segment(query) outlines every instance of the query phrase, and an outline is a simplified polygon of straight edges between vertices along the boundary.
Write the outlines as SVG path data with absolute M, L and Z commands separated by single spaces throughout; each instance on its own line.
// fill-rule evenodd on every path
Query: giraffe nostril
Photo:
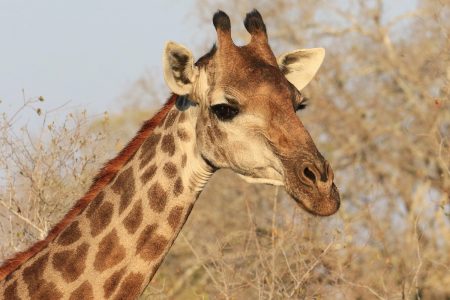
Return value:
M 330 164 L 327 162 L 326 168 L 327 176 L 327 181 L 332 182 L 333 182 L 334 178 L 334 174 Z
M 329 177 L 329 176 L 328 172 L 329 174 L 328 168 L 329 170 L 329 165 L 326 161 L 324 165 L 324 166 L 321 172 L 320 173 L 320 180 L 323 182 L 327 182 Z
M 305 167 L 303 171 L 303 174 L 314 183 L 316 181 L 316 177 L 314 173 L 310 168 L 306 167 Z

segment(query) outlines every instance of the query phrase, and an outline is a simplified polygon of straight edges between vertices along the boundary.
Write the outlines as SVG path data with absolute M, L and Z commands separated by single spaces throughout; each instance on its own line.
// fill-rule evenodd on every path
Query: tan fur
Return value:
M 106 186 L 122 167 L 135 153 L 157 125 L 160 123 L 174 103 L 176 95 L 172 95 L 166 105 L 151 119 L 144 124 L 137 134 L 117 156 L 106 164 L 95 178 L 89 190 L 75 205 L 65 216 L 61 221 L 57 223 L 49 233 L 45 239 L 36 243 L 31 247 L 25 251 L 17 254 L 12 258 L 6 261 L 0 268 L 0 280 L 4 279 L 7 275 L 15 269 L 21 264 L 40 251 L 51 241 L 65 228 L 72 222 L 74 218 L 82 212 L 87 206 L 98 194 L 102 188 Z

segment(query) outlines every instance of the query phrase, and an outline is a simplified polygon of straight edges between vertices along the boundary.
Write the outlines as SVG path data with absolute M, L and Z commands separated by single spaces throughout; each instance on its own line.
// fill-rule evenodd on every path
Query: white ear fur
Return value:
M 165 46 L 163 57 L 163 63 L 164 77 L 167 84 L 171 91 L 176 94 L 181 95 L 189 94 L 191 92 L 198 73 L 197 69 L 194 65 L 194 59 L 192 53 L 185 47 L 174 42 L 167 42 Z
M 325 53 L 325 49 L 321 48 L 313 48 L 309 49 L 301 49 L 286 53 L 278 57 L 277 60 L 279 67 L 286 77 L 298 90 L 302 90 L 312 79 L 318 70 L 322 63 L 324 59 Z

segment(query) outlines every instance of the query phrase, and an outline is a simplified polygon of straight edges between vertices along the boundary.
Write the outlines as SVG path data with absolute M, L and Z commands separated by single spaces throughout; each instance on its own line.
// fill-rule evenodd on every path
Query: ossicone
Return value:
M 227 14 L 220 10 L 214 14 L 213 19 L 213 23 L 217 33 L 217 36 L 219 52 L 223 49 L 228 49 L 233 48 L 234 44 L 231 37 L 231 24 L 230 19 Z
M 260 33 L 261 32 L 265 34 L 266 34 L 266 27 L 262 18 L 261 14 L 255 9 L 249 13 L 248 12 L 244 21 L 244 25 L 247 30 L 251 35 Z
M 250 44 L 267 44 L 268 42 L 267 34 L 265 25 L 262 17 L 260 13 L 255 9 L 254 10 L 248 13 L 244 21 L 244 25 L 247 30 L 250 34 L 251 35 L 251 39 Z
M 246 30 L 251 34 L 251 39 L 248 45 L 255 48 L 259 51 L 265 52 L 270 51 L 268 44 L 268 38 L 265 24 L 261 15 L 256 9 L 255 9 L 245 15 L 244 24 Z M 238 47 L 233 43 L 231 35 L 231 22 L 229 16 L 225 12 L 218 10 L 213 17 L 213 23 L 217 33 L 218 47 L 219 52 L 223 52 L 232 51 Z
M 213 19 L 213 23 L 216 30 L 230 31 L 231 29 L 231 24 L 229 16 L 224 12 L 220 10 L 219 10 L 214 14 Z

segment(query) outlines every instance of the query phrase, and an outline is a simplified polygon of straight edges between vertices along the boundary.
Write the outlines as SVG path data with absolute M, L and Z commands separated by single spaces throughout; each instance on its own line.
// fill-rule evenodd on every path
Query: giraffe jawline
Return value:
M 244 180 L 249 183 L 256 184 L 268 184 L 276 186 L 284 186 L 284 183 L 281 181 L 275 179 L 261 178 L 257 178 L 244 175 L 240 174 L 237 175 L 242 178 Z
M 310 203 L 321 202 L 322 205 L 312 205 L 312 207 L 308 206 L 300 197 L 289 188 L 289 184 L 275 179 L 262 178 L 258 178 L 240 174 L 237 175 L 246 181 L 246 182 L 254 184 L 268 184 L 276 186 L 282 186 L 286 187 L 286 190 L 290 196 L 299 206 L 307 212 L 315 216 L 325 217 L 330 216 L 334 214 L 338 211 L 340 204 L 339 193 L 338 195 L 337 188 L 333 185 L 333 189 L 331 194 L 321 197 L 319 201 L 310 200 Z M 308 197 L 304 194 L 303 197 Z M 303 187 L 307 189 L 307 186 Z
M 309 213 L 315 216 L 327 216 L 329 215 L 324 215 L 320 214 L 313 210 L 312 210 L 305 205 L 301 200 L 294 196 L 290 194 L 291 198 L 304 210 Z
M 325 217 L 330 216 L 334 214 L 339 210 L 340 205 L 340 201 L 336 188 L 336 195 L 333 197 L 330 195 L 326 201 L 329 201 L 328 205 L 325 205 L 325 210 L 323 206 L 322 209 L 320 207 L 314 207 L 312 208 L 306 205 L 305 202 L 295 195 L 292 192 L 288 191 L 289 194 L 299 206 L 307 212 L 315 216 Z M 315 203 L 312 200 L 311 203 Z M 331 206 L 329 205 L 331 202 Z

